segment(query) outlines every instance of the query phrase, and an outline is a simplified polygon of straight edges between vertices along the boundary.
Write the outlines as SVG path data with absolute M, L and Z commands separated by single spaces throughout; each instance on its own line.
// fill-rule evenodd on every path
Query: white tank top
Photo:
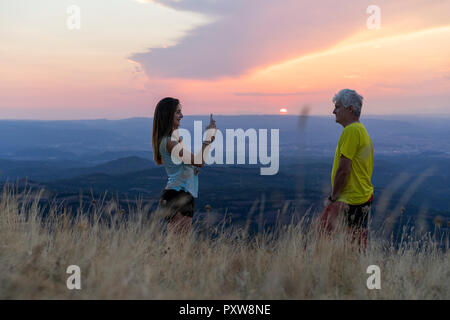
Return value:
M 181 163 L 176 165 L 172 160 L 171 155 L 168 151 L 166 147 L 166 142 L 168 137 L 164 137 L 161 142 L 160 149 L 163 164 L 165 168 L 166 172 L 168 176 L 168 181 L 165 189 L 171 189 L 179 191 L 183 190 L 190 193 L 194 198 L 198 198 L 198 176 L 194 172 L 195 167 L 192 165 Z

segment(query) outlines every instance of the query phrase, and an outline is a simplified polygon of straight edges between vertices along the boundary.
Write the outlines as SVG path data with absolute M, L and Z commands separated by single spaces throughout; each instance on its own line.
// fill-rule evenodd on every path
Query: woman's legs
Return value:
M 190 234 L 192 226 L 192 217 L 185 216 L 180 213 L 182 212 L 177 212 L 175 216 L 169 221 L 167 227 L 169 232 L 180 235 L 185 235 Z
M 190 193 L 182 190 L 179 191 L 171 189 L 164 189 L 160 201 L 160 207 L 165 210 L 167 229 L 171 234 L 183 234 L 185 235 L 190 234 L 192 227 L 192 219 L 194 212 L 194 199 Z

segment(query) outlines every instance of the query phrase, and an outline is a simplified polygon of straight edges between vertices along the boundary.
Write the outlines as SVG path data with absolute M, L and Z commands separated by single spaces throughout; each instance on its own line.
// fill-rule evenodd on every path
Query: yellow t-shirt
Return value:
M 352 161 L 350 175 L 347 183 L 339 197 L 338 200 L 351 205 L 357 205 L 362 204 L 368 201 L 373 193 L 373 186 L 371 182 L 371 178 L 373 169 L 373 145 L 369 135 L 364 125 L 359 122 L 355 122 L 345 127 L 339 139 L 335 154 L 331 176 L 331 182 L 334 187 L 334 178 L 339 165 L 341 154 Z

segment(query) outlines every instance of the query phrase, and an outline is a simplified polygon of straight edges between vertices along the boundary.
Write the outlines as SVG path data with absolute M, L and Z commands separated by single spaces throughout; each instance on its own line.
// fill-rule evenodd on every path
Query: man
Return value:
M 364 125 L 359 121 L 363 97 L 353 90 L 343 89 L 334 96 L 333 101 L 335 107 L 333 113 L 336 117 L 336 122 L 344 127 L 336 148 L 331 177 L 332 193 L 325 202 L 325 208 L 320 218 L 321 225 L 327 232 L 331 232 L 337 226 L 339 221 L 343 220 L 346 227 L 361 246 L 367 247 L 367 229 L 368 217 L 373 199 L 373 186 L 371 182 L 373 167 L 373 145 L 370 137 Z

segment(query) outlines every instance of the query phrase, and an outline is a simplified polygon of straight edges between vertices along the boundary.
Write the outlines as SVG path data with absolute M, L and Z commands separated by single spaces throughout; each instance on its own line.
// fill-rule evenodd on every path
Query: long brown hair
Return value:
M 162 140 L 165 136 L 169 136 L 172 132 L 174 115 L 176 111 L 179 104 L 179 100 L 171 97 L 167 97 L 159 101 L 155 109 L 153 120 L 152 144 L 154 161 L 157 165 L 161 165 L 162 161 L 161 154 L 159 148 Z

